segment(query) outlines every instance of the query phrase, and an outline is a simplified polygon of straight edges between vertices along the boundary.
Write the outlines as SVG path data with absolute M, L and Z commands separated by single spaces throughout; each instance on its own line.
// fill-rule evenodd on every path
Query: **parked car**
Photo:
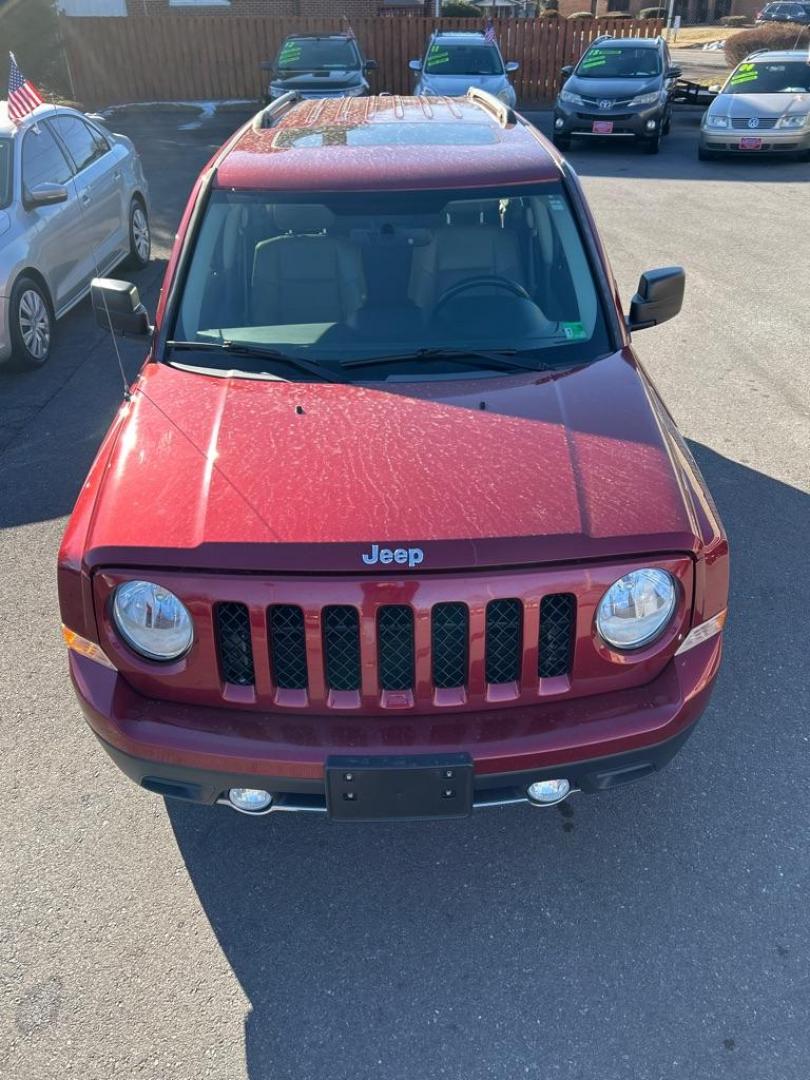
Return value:
M 805 159 L 810 159 L 810 66 L 806 49 L 787 51 L 764 51 L 753 54 L 736 67 L 702 118 L 698 154 L 702 161 L 727 154 L 766 152 L 796 154 Z
M 418 74 L 414 93 L 420 96 L 463 96 L 470 87 L 477 87 L 494 95 L 508 106 L 515 107 L 517 95 L 507 76 L 519 69 L 519 63 L 512 61 L 505 63 L 496 41 L 488 40 L 483 32 L 434 32 L 429 40 L 424 58 L 411 60 L 409 67 Z
M 802 2 L 780 2 L 767 4 L 756 16 L 756 23 L 761 24 L 769 22 L 790 22 L 802 25 L 810 25 L 810 3 Z
M 554 143 L 559 149 L 568 150 L 572 137 L 635 139 L 648 154 L 659 152 L 662 136 L 670 133 L 672 100 L 681 70 L 673 65 L 667 44 L 662 38 L 634 38 L 614 39 L 606 35 L 595 40 L 576 64 L 562 67 L 564 82 L 554 107 Z
M 271 101 L 292 90 L 307 98 L 365 96 L 371 92 L 366 76 L 377 67 L 376 62 L 365 58 L 354 35 L 348 32 L 331 34 L 291 35 L 284 40 L 275 59 L 261 66 L 271 73 L 265 101 Z
M 16 126 L 9 120 L 5 102 L 0 102 L 0 367 L 37 368 L 46 362 L 51 352 L 55 322 L 88 294 L 92 278 L 126 260 L 131 268 L 145 267 L 150 258 L 150 244 L 148 188 L 140 160 L 130 140 L 107 130 L 101 123 L 69 108 L 42 105 Z
M 275 103 L 234 135 L 195 184 L 171 258 L 153 327 L 133 284 L 104 278 L 93 286 L 100 321 L 143 336 L 148 356 L 82 487 L 59 554 L 58 586 L 70 668 L 81 707 L 105 749 L 127 774 L 151 792 L 258 813 L 280 809 L 328 812 L 335 819 L 466 816 L 473 808 L 523 801 L 551 805 L 575 789 L 597 792 L 655 772 L 682 746 L 708 700 L 720 660 L 728 589 L 728 545 L 711 498 L 682 437 L 632 349 L 631 334 L 671 319 L 681 306 L 685 274 L 676 266 L 644 273 L 625 318 L 578 179 L 533 127 L 491 95 L 472 89 L 466 99 L 380 98 L 365 102 Z

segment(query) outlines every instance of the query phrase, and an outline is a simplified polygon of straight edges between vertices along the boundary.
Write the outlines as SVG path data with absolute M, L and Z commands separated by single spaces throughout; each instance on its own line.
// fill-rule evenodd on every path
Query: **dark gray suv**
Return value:
M 564 150 L 569 148 L 572 136 L 604 138 L 634 138 L 647 153 L 658 153 L 661 137 L 669 132 L 675 82 L 682 72 L 672 65 L 668 47 L 662 38 L 633 38 L 619 39 L 603 36 L 593 42 L 576 65 L 564 67 L 562 73 L 565 80 L 554 108 L 554 144 Z
M 266 104 L 293 90 L 305 98 L 365 96 L 371 92 L 366 75 L 377 68 L 376 62 L 365 59 L 354 35 L 349 32 L 328 34 L 299 34 L 286 37 L 274 61 L 262 63 L 262 68 L 271 72 L 265 100 Z

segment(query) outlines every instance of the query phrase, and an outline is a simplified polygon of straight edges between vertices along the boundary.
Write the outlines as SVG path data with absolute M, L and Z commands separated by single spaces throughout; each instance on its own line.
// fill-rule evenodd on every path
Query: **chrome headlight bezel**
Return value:
M 578 94 L 564 89 L 559 92 L 559 100 L 567 104 L 578 106 L 584 106 L 585 104 L 584 99 Z
M 783 116 L 778 119 L 775 126 L 780 129 L 796 130 L 805 126 L 810 118 L 810 113 L 795 113 L 789 115 Z
M 111 609 L 112 623 L 126 645 L 140 658 L 159 663 L 176 662 L 188 653 L 194 643 L 194 623 L 188 608 L 173 592 L 156 583 L 140 578 L 118 584 L 112 596 Z M 146 625 L 150 621 L 167 623 L 164 627 Z
M 653 644 L 661 638 L 672 623 L 678 607 L 679 587 L 676 579 L 670 572 L 658 567 L 643 567 L 629 572 L 612 583 L 602 596 L 597 607 L 595 621 L 597 633 L 610 649 L 623 653 L 635 652 Z M 615 608 L 617 601 L 631 602 L 634 608 L 640 604 L 653 605 L 655 609 L 627 619 L 622 626 L 622 618 L 617 619 Z M 628 633 L 634 623 L 639 629 L 635 636 Z
M 706 118 L 704 127 L 708 128 L 727 129 L 730 127 L 730 118 L 727 116 L 710 114 Z
M 629 107 L 639 107 L 639 106 L 655 104 L 659 102 L 662 96 L 661 91 L 654 91 L 638 95 L 630 100 Z

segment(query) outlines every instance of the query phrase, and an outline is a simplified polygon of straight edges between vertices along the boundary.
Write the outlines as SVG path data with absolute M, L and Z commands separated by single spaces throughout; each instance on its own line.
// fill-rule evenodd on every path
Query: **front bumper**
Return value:
M 324 767 L 327 757 L 343 755 L 390 756 L 465 752 L 473 759 L 475 804 L 523 801 L 527 784 L 538 779 L 566 777 L 574 788 L 594 792 L 660 769 L 677 751 L 707 704 L 722 652 L 721 634 L 674 658 L 657 678 L 645 686 L 591 697 L 556 701 L 540 705 L 437 716 L 321 717 L 250 713 L 234 709 L 205 708 L 149 699 L 135 692 L 118 673 L 74 652 L 70 654 L 71 676 L 86 718 L 105 748 L 128 776 L 150 791 L 212 804 L 230 787 L 259 787 L 276 795 L 279 809 L 324 809 Z
M 9 323 L 9 298 L 0 296 L 0 363 L 10 358 L 12 350 Z
M 806 126 L 794 130 L 776 129 L 718 129 L 700 128 L 700 147 L 711 152 L 750 155 L 758 153 L 793 153 L 810 151 L 810 127 Z M 763 142 L 759 149 L 741 149 L 741 140 L 750 137 L 760 138 Z
M 554 134 L 562 137 L 583 136 L 598 138 L 630 137 L 641 138 L 653 138 L 664 123 L 666 108 L 661 102 L 638 110 L 619 109 L 603 111 L 585 106 L 570 107 L 558 101 L 554 111 Z M 613 125 L 613 132 L 608 135 L 594 134 L 593 124 L 598 121 L 610 121 Z M 648 122 L 655 125 L 648 128 Z M 563 122 L 558 127 L 558 120 Z

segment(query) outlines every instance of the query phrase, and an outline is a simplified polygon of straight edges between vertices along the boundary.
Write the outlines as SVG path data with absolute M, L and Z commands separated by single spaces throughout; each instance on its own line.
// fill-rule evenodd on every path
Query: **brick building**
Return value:
M 60 0 L 58 5 L 63 14 L 70 16 L 109 16 L 113 17 L 192 14 L 227 14 L 257 16 L 300 16 L 363 17 L 389 13 L 394 14 L 411 13 L 416 14 L 431 13 L 430 0 L 387 0 Z

